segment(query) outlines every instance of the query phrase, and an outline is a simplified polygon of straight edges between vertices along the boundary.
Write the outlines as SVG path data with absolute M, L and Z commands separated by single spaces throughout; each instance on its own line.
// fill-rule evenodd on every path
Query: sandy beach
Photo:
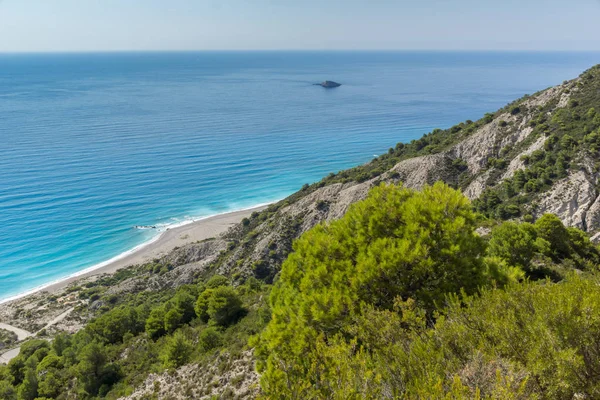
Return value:
M 175 248 L 191 243 L 215 237 L 224 232 L 233 225 L 240 222 L 244 218 L 249 216 L 254 212 L 264 210 L 267 205 L 218 215 L 198 220 L 178 227 L 168 229 L 160 234 L 160 236 L 151 242 L 141 245 L 133 251 L 97 267 L 65 279 L 1 302 L 1 304 L 25 297 L 41 291 L 54 293 L 63 289 L 70 284 L 78 280 L 108 273 L 113 273 L 122 268 L 147 262 L 165 255 Z

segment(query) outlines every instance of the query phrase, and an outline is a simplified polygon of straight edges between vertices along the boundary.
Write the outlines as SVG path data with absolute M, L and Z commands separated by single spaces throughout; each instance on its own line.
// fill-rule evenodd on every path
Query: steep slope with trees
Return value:
M 160 260 L 119 271 L 114 275 L 73 285 L 62 296 L 73 300 L 64 305 L 42 294 L 23 306 L 3 305 L 3 313 L 41 321 L 49 308 L 56 314 L 75 306 L 69 318 L 80 331 L 62 334 L 56 326 L 23 344 L 20 355 L 0 370 L 0 397 L 8 399 L 66 398 L 251 398 L 262 394 L 270 398 L 445 398 L 547 398 L 598 397 L 595 338 L 599 337 L 597 275 L 600 254 L 588 236 L 600 229 L 600 202 L 597 189 L 600 138 L 600 67 L 594 67 L 574 80 L 516 101 L 478 121 L 467 121 L 446 130 L 436 130 L 411 143 L 399 144 L 366 165 L 332 174 L 247 219 L 223 236 L 180 248 Z M 257 359 L 261 380 L 254 367 Z

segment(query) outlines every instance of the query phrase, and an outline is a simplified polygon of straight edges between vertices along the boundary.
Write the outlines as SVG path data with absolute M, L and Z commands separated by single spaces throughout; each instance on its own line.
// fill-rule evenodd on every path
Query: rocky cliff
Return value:
M 317 183 L 304 186 L 299 192 L 244 221 L 219 238 L 200 244 L 192 244 L 177 250 L 162 261 L 174 268 L 167 274 L 149 279 L 139 276 L 124 283 L 131 287 L 137 281 L 156 288 L 174 287 L 216 273 L 232 277 L 232 281 L 243 281 L 251 275 L 268 282 L 275 277 L 283 261 L 292 250 L 292 241 L 317 224 L 341 218 L 352 203 L 365 198 L 370 188 L 383 182 L 400 183 L 415 188 L 441 180 L 461 189 L 473 201 L 476 208 L 490 219 L 534 219 L 545 213 L 555 213 L 565 224 L 582 228 L 592 235 L 600 236 L 600 198 L 598 188 L 599 177 L 600 119 L 595 110 L 600 110 L 600 67 L 595 67 L 573 80 L 516 101 L 478 121 L 467 121 L 446 130 L 437 130 L 408 144 L 399 144 L 368 164 L 330 175 Z M 176 391 L 181 384 L 179 380 L 170 380 L 151 376 L 132 398 L 139 398 L 152 393 L 153 381 L 161 380 L 161 391 Z M 256 387 L 256 375 L 248 372 L 249 379 L 242 388 Z M 181 370 L 188 374 L 211 366 L 187 367 Z M 223 382 L 218 392 L 233 390 L 229 383 Z
M 219 267 L 220 273 L 255 274 L 276 274 L 280 263 L 291 249 L 291 241 L 302 233 L 321 222 L 340 218 L 352 203 L 364 198 L 372 186 L 385 182 L 401 183 L 414 189 L 441 180 L 460 188 L 488 217 L 496 219 L 534 219 L 545 213 L 553 213 L 559 216 L 566 225 L 579 227 L 593 235 L 600 230 L 600 210 L 598 156 L 594 149 L 600 120 L 594 109 L 600 109 L 600 68 L 593 68 L 576 79 L 523 98 L 476 122 L 468 121 L 445 131 L 434 132 L 426 136 L 428 144 L 421 148 L 416 156 L 399 156 L 401 160 L 382 170 L 380 165 L 390 165 L 389 161 L 397 155 L 399 146 L 365 166 L 336 174 L 308 187 L 251 219 L 251 224 L 231 232 L 228 237 L 233 247 L 242 242 Z M 565 163 L 564 170 L 558 171 L 557 166 Z M 440 145 L 435 137 L 445 137 Z M 364 171 L 371 172 L 365 180 Z M 419 141 L 409 144 L 416 148 Z

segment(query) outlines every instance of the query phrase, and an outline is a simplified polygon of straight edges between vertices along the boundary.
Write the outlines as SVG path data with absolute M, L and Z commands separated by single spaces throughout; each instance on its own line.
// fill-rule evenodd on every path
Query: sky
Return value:
M 483 50 L 600 50 L 600 0 L 310 0 L 0 0 L 0 52 L 30 52 L 196 50 Z

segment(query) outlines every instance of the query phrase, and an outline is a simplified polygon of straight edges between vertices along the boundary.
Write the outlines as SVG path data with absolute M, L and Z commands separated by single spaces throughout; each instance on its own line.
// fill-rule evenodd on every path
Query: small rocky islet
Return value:
M 315 85 L 324 87 L 325 88 L 336 88 L 340 86 L 341 86 L 341 84 L 333 81 L 329 81 L 327 80 L 325 81 L 320 83 L 316 83 Z

